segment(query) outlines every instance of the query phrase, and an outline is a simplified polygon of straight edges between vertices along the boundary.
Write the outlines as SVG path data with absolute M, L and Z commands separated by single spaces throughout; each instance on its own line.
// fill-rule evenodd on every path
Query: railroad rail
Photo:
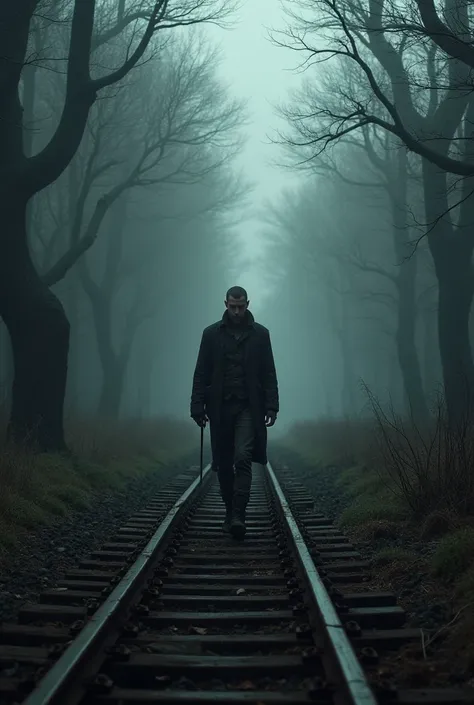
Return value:
M 215 476 L 207 466 L 201 483 L 195 472 L 179 475 L 145 509 L 131 517 L 111 541 L 67 573 L 57 587 L 42 593 L 39 604 L 23 606 L 16 624 L 3 624 L 0 629 L 0 705 L 122 705 L 216 703 L 264 705 L 319 703 L 374 705 L 378 702 L 435 705 L 473 702 L 472 690 L 456 688 L 400 690 L 384 663 L 385 657 L 412 640 L 421 638 L 419 631 L 404 628 L 405 616 L 392 594 L 368 591 L 369 566 L 323 515 L 314 512 L 313 500 L 287 467 L 277 473 L 269 465 L 255 471 L 245 542 L 235 542 L 221 531 L 224 512 Z

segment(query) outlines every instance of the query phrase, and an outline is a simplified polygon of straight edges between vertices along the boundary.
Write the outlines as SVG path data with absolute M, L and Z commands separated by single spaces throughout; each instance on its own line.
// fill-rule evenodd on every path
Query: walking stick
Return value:
M 200 483 L 202 483 L 203 475 L 203 453 L 204 433 L 204 427 L 205 426 L 201 425 L 201 430 L 200 451 Z

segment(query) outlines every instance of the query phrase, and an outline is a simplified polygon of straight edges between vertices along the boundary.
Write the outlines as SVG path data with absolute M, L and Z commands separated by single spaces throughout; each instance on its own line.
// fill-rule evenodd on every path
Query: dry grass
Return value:
M 2 489 L 0 496 L 0 552 L 10 549 L 25 532 L 41 524 L 49 524 L 57 515 L 64 515 L 72 508 L 88 507 L 96 492 L 107 489 L 118 490 L 124 487 L 132 480 L 148 473 L 159 471 L 160 467 L 189 455 L 196 446 L 196 435 L 194 427 L 189 423 L 163 418 L 144 421 L 126 421 L 113 423 L 93 419 L 69 420 L 67 424 L 67 440 L 72 452 L 72 458 L 51 454 L 34 455 L 19 448 L 4 443 L 0 447 L 0 481 Z
M 375 399 L 371 398 L 374 420 L 323 420 L 297 424 L 290 431 L 284 442 L 316 468 L 322 465 L 333 465 L 343 470 L 339 483 L 355 500 L 351 511 L 358 524 L 366 509 L 370 519 L 383 518 L 386 506 L 393 519 L 393 512 L 399 508 L 420 521 L 434 513 L 461 517 L 474 516 L 474 435 L 471 424 L 453 430 L 449 427 L 442 404 L 437 405 L 430 424 L 422 429 L 397 415 L 391 410 L 385 411 Z
M 380 458 L 374 441 L 376 428 L 372 420 L 365 419 L 353 420 L 322 419 L 316 422 L 307 422 L 295 424 L 281 443 L 297 453 L 317 471 L 320 466 L 334 466 L 340 470 L 336 481 L 342 491 L 352 498 L 351 504 L 345 509 L 340 518 L 340 523 L 345 527 L 360 527 L 369 522 L 384 520 L 396 521 L 405 517 L 405 509 L 394 493 L 393 483 L 380 465 Z
M 379 402 L 369 393 L 369 397 L 375 417 L 375 435 L 380 463 L 396 491 L 414 515 L 424 517 L 433 512 L 447 511 L 460 516 L 472 516 L 474 504 L 474 435 L 472 425 L 468 420 L 456 427 L 450 427 L 442 399 L 438 399 L 430 423 L 421 427 L 395 413 L 392 409 L 384 410 Z

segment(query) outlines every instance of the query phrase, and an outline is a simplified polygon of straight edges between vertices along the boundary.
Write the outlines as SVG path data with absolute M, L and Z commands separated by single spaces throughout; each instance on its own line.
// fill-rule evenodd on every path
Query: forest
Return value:
M 43 0 L 1 9 L 3 58 L 0 69 L 2 130 L 0 191 L 5 219 L 1 235 L 0 312 L 2 318 L 1 357 L 4 404 L 10 407 L 8 437 L 49 452 L 66 449 L 63 420 L 65 409 L 117 420 L 121 408 L 128 416 L 143 417 L 151 414 L 154 372 L 171 362 L 161 343 L 161 333 L 168 328 L 171 348 L 184 345 L 172 322 L 187 316 L 185 300 L 202 286 L 203 303 L 225 287 L 225 277 L 219 277 L 219 261 L 227 255 L 225 235 L 236 223 L 236 210 L 248 192 L 248 182 L 232 165 L 243 139 L 241 127 L 245 120 L 245 104 L 235 99 L 218 74 L 219 52 L 202 31 L 206 22 L 225 23 L 232 10 L 231 3 L 200 0 L 193 3 L 82 2 Z M 212 279 L 212 294 L 201 282 Z M 166 414 L 166 401 L 159 410 Z
M 471 421 L 474 378 L 472 349 L 473 241 L 472 49 L 469 7 L 458 0 L 448 0 L 442 10 L 429 0 L 399 3 L 388 0 L 300 0 L 284 3 L 269 21 L 268 42 L 297 60 L 302 80 L 275 105 L 275 126 L 268 125 L 278 168 L 293 176 L 287 188 L 257 206 L 262 255 L 247 254 L 241 244 L 255 188 L 251 166 L 241 159 L 254 119 L 246 103 L 225 79 L 221 64 L 226 45 L 216 43 L 207 29 L 233 30 L 240 5 L 222 0 L 157 1 L 131 0 L 30 0 L 25 6 L 1 8 L 3 57 L 0 67 L 1 199 L 5 216 L 0 238 L 1 381 L 7 441 L 44 452 L 69 453 L 68 429 L 76 418 L 122 423 L 171 415 L 186 419 L 192 369 L 202 328 L 218 315 L 225 290 L 251 264 L 263 283 L 260 299 L 255 297 L 257 315 L 271 329 L 282 397 L 281 430 L 308 422 L 375 419 L 408 425 L 410 432 L 466 433 Z

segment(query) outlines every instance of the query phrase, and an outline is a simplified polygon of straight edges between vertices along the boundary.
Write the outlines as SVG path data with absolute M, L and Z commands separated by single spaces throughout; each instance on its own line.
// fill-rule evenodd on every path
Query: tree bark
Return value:
M 0 313 L 9 332 L 14 360 L 14 373 L 10 421 L 8 431 L 9 438 L 20 443 L 38 447 L 40 451 L 64 450 L 63 411 L 69 343 L 69 324 L 61 303 L 41 280 L 34 267 L 28 250 L 26 224 L 28 199 L 0 184 L 0 206 L 6 226 L 0 233 Z

